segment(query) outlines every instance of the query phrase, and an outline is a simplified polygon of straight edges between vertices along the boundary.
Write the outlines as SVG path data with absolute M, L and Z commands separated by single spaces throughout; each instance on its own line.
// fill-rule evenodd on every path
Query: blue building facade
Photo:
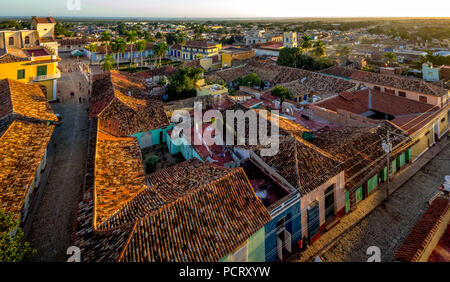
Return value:
M 288 199 L 280 206 L 271 211 L 272 219 L 270 222 L 265 225 L 265 242 L 266 262 L 273 262 L 284 258 L 279 255 L 283 256 L 283 250 L 291 252 L 293 248 L 299 241 L 302 237 L 300 196 L 297 193 L 297 195 Z

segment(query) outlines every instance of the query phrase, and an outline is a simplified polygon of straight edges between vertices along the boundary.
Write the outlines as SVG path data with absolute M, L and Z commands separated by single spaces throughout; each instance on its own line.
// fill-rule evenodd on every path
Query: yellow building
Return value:
M 222 68 L 229 67 L 233 66 L 233 60 L 236 61 L 244 61 L 253 58 L 255 55 L 255 51 L 249 48 L 241 48 L 233 46 L 225 48 L 221 49 L 221 54 Z
M 0 31 L 0 79 L 5 79 L 7 78 L 17 80 L 26 83 L 35 83 L 40 85 L 48 100 L 56 100 L 57 86 L 56 80 L 62 75 L 57 67 L 60 58 L 58 56 L 58 44 L 55 39 L 54 32 L 54 27 L 56 23 L 53 18 L 39 18 L 33 17 L 32 24 L 33 30 L 8 30 Z
M 205 41 L 188 41 L 182 48 L 182 59 L 187 60 L 195 60 L 199 58 L 213 57 L 214 56 L 219 55 L 219 52 L 222 48 L 222 44 L 218 43 L 214 43 Z

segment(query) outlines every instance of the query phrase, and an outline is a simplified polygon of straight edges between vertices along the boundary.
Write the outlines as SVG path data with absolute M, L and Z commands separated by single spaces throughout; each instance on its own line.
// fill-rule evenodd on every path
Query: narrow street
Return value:
M 87 96 L 87 84 L 80 72 L 63 73 L 58 82 L 58 89 L 63 97 L 63 103 L 51 103 L 54 112 L 62 115 L 63 124 L 56 127 L 49 145 L 47 165 L 31 216 L 25 228 L 26 238 L 37 251 L 32 260 L 37 261 L 66 261 L 66 249 L 70 245 L 73 220 L 78 198 L 81 193 L 83 183 L 88 135 L 88 117 L 87 113 L 88 103 L 80 103 L 78 98 Z M 74 98 L 69 94 L 74 91 Z
M 442 151 L 396 191 L 390 195 L 388 202 L 379 206 L 347 233 L 333 246 L 321 255 L 326 261 L 341 262 L 366 262 L 369 256 L 366 253 L 368 247 L 373 246 L 379 247 L 381 251 L 381 261 L 386 262 L 393 261 L 393 257 L 395 252 L 409 233 L 410 230 L 425 211 L 427 207 L 427 201 L 437 193 L 437 188 L 443 183 L 445 175 L 450 175 L 450 145 L 447 145 Z

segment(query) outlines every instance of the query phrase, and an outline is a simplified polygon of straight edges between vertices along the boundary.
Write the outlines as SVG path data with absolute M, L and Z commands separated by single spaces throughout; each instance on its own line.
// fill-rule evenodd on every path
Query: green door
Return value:
M 345 193 L 345 213 L 348 213 L 350 210 L 350 199 L 349 192 L 346 188 Z
M 363 199 L 363 187 L 359 187 L 356 191 L 356 203 L 357 203 Z
M 47 75 L 47 65 L 42 65 L 44 66 L 37 66 L 37 76 Z

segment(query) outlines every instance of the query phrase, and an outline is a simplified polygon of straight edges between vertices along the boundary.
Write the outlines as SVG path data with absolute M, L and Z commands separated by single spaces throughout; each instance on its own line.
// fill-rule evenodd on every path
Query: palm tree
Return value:
M 117 70 L 119 70 L 119 54 L 124 54 L 126 50 L 127 45 L 124 39 L 122 38 L 118 38 L 111 42 L 111 48 L 113 52 L 116 56 L 116 60 Z
M 136 45 L 137 51 L 140 52 L 140 62 L 141 68 L 142 70 L 143 60 L 143 52 L 145 51 L 146 47 L 146 42 L 145 40 L 141 40 L 136 43 Z
M 305 36 L 302 36 L 302 41 L 300 45 L 300 47 L 304 49 L 306 51 L 310 50 L 313 46 L 312 40 L 311 36 L 307 35 L 303 35 Z
M 159 66 L 160 68 L 162 64 L 161 62 L 162 58 L 166 53 L 168 49 L 168 47 L 166 43 L 164 42 L 160 42 L 153 47 L 154 53 L 155 56 L 159 57 Z
M 94 54 L 92 53 L 94 53 L 98 50 L 98 46 L 94 43 L 92 43 L 88 45 L 87 49 L 90 53 L 90 64 L 92 67 L 92 58 Z
M 313 46 L 313 54 L 318 57 L 320 57 L 324 56 L 326 51 L 326 47 L 324 43 L 320 40 L 319 40 L 315 42 Z
M 106 55 L 108 55 L 108 47 L 110 40 L 111 42 L 112 36 L 108 31 L 105 31 L 101 33 L 100 41 L 103 42 L 104 42 L 105 47 L 106 51 Z
M 109 71 L 114 68 L 115 61 L 112 55 L 105 55 L 104 59 L 101 60 L 101 67 L 104 72 Z
M 131 50 L 130 55 L 130 67 L 133 63 L 133 45 L 136 41 L 137 33 L 136 31 L 129 31 L 127 37 L 127 42 L 130 43 Z

